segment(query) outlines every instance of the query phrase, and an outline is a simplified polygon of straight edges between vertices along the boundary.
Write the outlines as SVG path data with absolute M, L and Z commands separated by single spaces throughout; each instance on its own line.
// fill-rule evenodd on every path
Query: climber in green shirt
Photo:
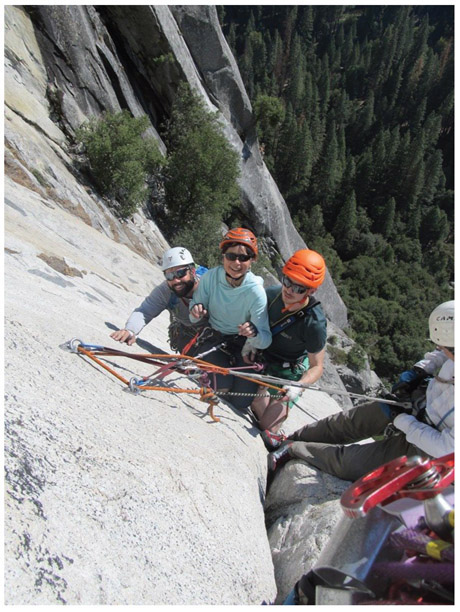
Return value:
M 315 251 L 308 249 L 301 249 L 293 254 L 288 260 L 283 268 L 282 286 L 267 287 L 268 313 L 273 342 L 263 353 L 266 364 L 265 373 L 271 375 L 309 385 L 314 383 L 322 376 L 327 334 L 325 316 L 319 302 L 314 296 L 315 291 L 322 283 L 325 277 L 326 267 L 323 257 Z M 251 408 L 257 419 L 261 430 L 268 430 L 269 436 L 275 434 L 287 417 L 290 403 L 295 401 L 303 391 L 300 387 L 285 385 L 285 396 L 281 399 L 272 399 L 270 393 L 263 387 L 259 387 L 258 396 L 252 403 Z

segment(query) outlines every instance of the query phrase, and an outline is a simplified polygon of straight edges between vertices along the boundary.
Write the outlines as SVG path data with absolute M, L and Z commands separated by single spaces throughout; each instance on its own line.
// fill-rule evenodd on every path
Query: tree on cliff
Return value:
M 221 224 L 233 208 L 239 209 L 240 197 L 237 179 L 239 172 L 237 154 L 228 143 L 221 129 L 216 115 L 206 110 L 198 96 L 192 92 L 186 83 L 179 85 L 169 121 L 165 124 L 164 137 L 169 149 L 166 160 L 162 158 L 155 140 L 143 136 L 149 124 L 147 117 L 134 118 L 127 110 L 116 113 L 106 113 L 83 124 L 77 131 L 77 141 L 83 144 L 89 170 L 101 194 L 110 200 L 110 204 L 122 219 L 132 215 L 139 206 L 146 203 L 152 195 L 148 179 L 154 178 L 165 186 L 165 211 L 156 218 L 162 230 L 170 241 L 187 247 L 193 252 L 195 259 L 204 265 L 211 266 L 219 263 L 216 247 L 221 236 Z
M 89 170 L 101 194 L 109 198 L 118 215 L 123 218 L 130 216 L 146 199 L 148 195 L 147 177 L 157 173 L 163 162 L 157 143 L 153 137 L 142 137 L 150 124 L 146 116 L 135 118 L 126 110 L 116 113 L 105 112 L 100 118 L 93 118 L 82 124 L 76 133 L 76 138 L 83 146 L 89 165 Z
M 185 83 L 179 87 L 172 109 L 171 117 L 166 126 L 165 138 L 168 150 L 167 168 L 165 175 L 165 189 L 167 212 L 162 228 L 169 240 L 189 248 L 197 261 L 204 265 L 212 266 L 218 263 L 216 245 L 221 237 L 221 224 L 233 207 L 239 207 L 240 197 L 237 181 L 238 173 L 238 156 L 228 143 L 220 128 L 216 115 L 206 110 L 197 95 L 193 93 Z

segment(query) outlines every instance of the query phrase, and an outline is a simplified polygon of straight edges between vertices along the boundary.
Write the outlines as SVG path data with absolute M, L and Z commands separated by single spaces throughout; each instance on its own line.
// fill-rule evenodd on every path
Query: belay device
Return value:
M 335 528 L 327 545 L 314 567 L 300 579 L 284 604 L 348 605 L 381 604 L 454 604 L 454 494 L 452 485 L 454 478 L 454 453 L 437 459 L 424 459 L 418 456 L 410 457 L 403 456 L 387 463 L 359 479 L 344 492 L 341 498 L 341 504 L 344 515 Z

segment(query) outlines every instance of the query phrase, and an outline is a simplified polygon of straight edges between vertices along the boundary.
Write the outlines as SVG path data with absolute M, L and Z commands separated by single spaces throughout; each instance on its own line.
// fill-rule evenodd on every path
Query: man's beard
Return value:
M 171 288 L 172 291 L 179 297 L 185 297 L 192 290 L 194 285 L 194 281 L 187 281 L 181 286 L 176 286 Z

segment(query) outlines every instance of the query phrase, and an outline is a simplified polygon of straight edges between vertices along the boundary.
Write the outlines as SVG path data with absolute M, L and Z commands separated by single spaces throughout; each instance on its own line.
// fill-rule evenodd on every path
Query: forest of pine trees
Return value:
M 221 23 L 228 42 L 236 58 L 256 116 L 259 142 L 264 159 L 283 194 L 296 227 L 308 245 L 325 255 L 330 272 L 348 308 L 354 337 L 371 358 L 372 365 L 381 377 L 390 379 L 420 358 L 429 347 L 427 317 L 437 304 L 453 297 L 454 239 L 453 170 L 454 72 L 453 6 L 231 6 L 218 7 Z

